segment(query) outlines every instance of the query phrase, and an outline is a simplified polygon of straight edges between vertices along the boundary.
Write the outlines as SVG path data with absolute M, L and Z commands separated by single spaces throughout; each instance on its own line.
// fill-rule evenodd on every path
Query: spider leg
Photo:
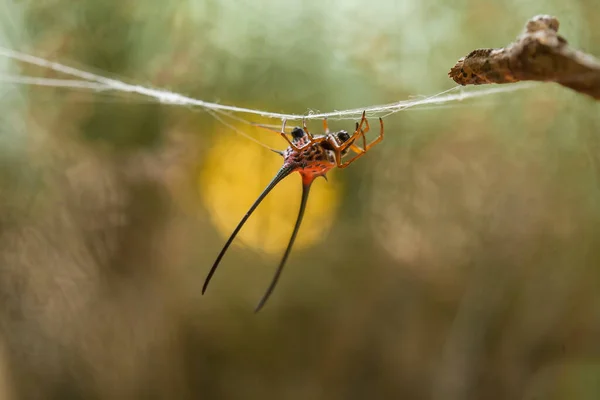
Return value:
M 364 155 L 365 153 L 366 155 L 366 151 L 361 149 L 361 152 L 360 152 L 354 156 L 354 157 L 340 165 L 337 167 L 342 169 L 347 167 L 353 162 Z
M 323 117 L 323 122 L 324 134 L 327 135 L 330 133 L 328 126 L 328 122 L 326 116 L 324 119 Z
M 282 127 L 282 131 L 281 134 L 295 151 L 299 151 L 307 147 L 316 143 L 319 143 L 323 140 L 315 140 L 313 136 L 310 133 L 307 128 L 305 118 L 303 118 L 303 130 L 305 134 L 306 134 L 308 138 L 308 142 L 304 145 L 298 146 L 288 139 L 285 135 L 285 131 Z M 284 120 L 284 125 L 285 123 L 285 118 Z
M 353 143 L 355 139 L 359 137 L 362 134 L 368 132 L 369 128 L 368 124 L 368 120 L 366 118 L 366 111 L 363 111 L 361 118 L 360 123 L 357 122 L 356 124 L 354 133 L 351 135 L 349 139 L 346 143 Z M 366 122 L 366 130 L 363 130 L 362 127 L 365 122 Z
M 283 119 L 282 127 L 280 131 L 271 128 L 260 124 L 253 124 L 253 126 L 276 133 L 283 137 L 285 141 L 297 151 L 300 149 L 294 144 L 289 139 L 285 133 L 286 119 Z M 274 152 L 283 155 L 283 152 L 271 149 L 274 151 Z
M 368 119 L 365 118 L 365 114 L 363 111 L 363 116 L 365 124 L 366 125 L 364 130 L 361 129 L 362 139 L 363 137 L 363 148 L 365 152 L 367 147 L 366 138 L 366 133 L 369 132 L 370 128 L 369 124 Z
M 291 251 L 302 221 L 308 198 L 312 181 L 306 184 L 303 184 L 303 188 L 299 212 L 297 218 L 290 240 L 280 263 L 276 270 L 276 271 L 267 290 L 258 304 L 255 310 L 256 313 L 262 308 L 271 295 L 277 284 L 284 266 Z
M 366 118 L 366 113 L 367 112 L 363 111 L 360 123 L 358 121 L 356 124 L 354 133 L 350 137 L 350 138 L 343 143 L 339 144 L 337 140 L 331 140 L 330 143 L 334 150 L 335 154 L 335 158 L 337 167 L 344 168 L 346 163 L 342 163 L 342 153 L 346 151 L 348 148 L 352 149 L 355 153 L 360 154 L 364 153 L 366 145 L 365 133 L 369 131 L 368 121 Z M 363 147 L 362 149 L 354 143 L 359 136 L 363 136 Z M 366 121 L 366 126 L 364 130 L 363 130 L 362 126 Z M 352 162 L 356 157 L 349 161 Z
M 356 123 L 356 127 L 355 134 L 352 136 L 355 137 L 362 136 L 363 142 L 363 149 L 367 148 L 366 137 L 366 133 L 369 132 L 370 128 L 368 120 L 366 117 L 366 113 L 364 110 L 363 112 L 360 123 Z M 363 130 L 362 126 L 364 122 L 365 127 Z M 357 150 L 352 149 L 355 151 Z
M 377 138 L 370 143 L 360 152 L 352 158 L 344 163 L 340 165 L 337 166 L 340 168 L 345 168 L 351 164 L 353 162 L 362 156 L 369 150 L 378 143 L 382 141 L 384 137 L 384 127 L 383 122 L 381 118 L 379 118 L 380 124 L 380 133 Z
M 306 123 L 306 118 L 303 118 L 302 122 L 303 124 L 303 129 L 305 133 L 306 133 L 312 143 L 313 140 L 313 137 L 311 133 L 308 130 Z
M 282 122 L 282 126 L 280 134 L 288 143 L 295 151 L 299 151 L 301 148 L 300 146 L 300 148 L 293 143 L 287 136 L 285 132 L 285 128 L 287 120 L 286 118 L 283 118 Z
M 222 258 L 237 235 L 247 220 L 272 189 L 282 180 L 290 174 L 293 170 L 293 168 L 288 166 L 283 166 L 278 172 L 272 180 L 263 191 L 256 200 L 239 223 L 229 238 L 222 249 L 206 277 L 202 290 L 202 294 L 204 294 L 212 277 L 216 270 Z
M 362 116 L 360 123 L 356 123 L 356 128 L 354 132 L 350 137 L 350 138 L 343 143 L 338 143 L 337 139 L 332 137 L 328 142 L 333 148 L 337 167 L 341 168 L 345 168 L 363 155 L 376 144 L 383 140 L 383 122 L 381 118 L 379 118 L 381 127 L 380 135 L 371 143 L 367 145 L 366 140 L 366 133 L 370 131 L 370 126 L 366 117 L 366 113 L 364 110 Z M 348 149 L 350 149 L 357 154 L 346 162 L 342 163 L 342 153 Z M 361 135 L 363 139 L 363 148 L 361 148 L 355 144 L 355 140 Z M 363 130 L 363 124 L 365 125 Z
M 365 151 L 367 151 L 373 147 L 375 145 L 383 140 L 384 136 L 384 126 L 382 118 L 379 118 L 380 126 L 380 132 L 377 138 L 368 145 L 365 149 Z
M 344 149 L 343 146 L 341 146 L 337 148 L 336 147 L 334 151 L 336 164 L 337 166 L 341 165 L 342 161 L 342 156 L 341 154 Z
M 349 140 L 341 144 L 339 143 L 337 138 L 333 135 L 326 135 L 321 139 L 326 140 L 328 144 L 332 147 L 335 157 L 335 161 L 337 166 L 341 165 L 342 161 L 342 153 L 350 146 L 354 144 Z
M 364 152 L 364 149 L 359 147 L 354 144 L 353 143 L 350 147 L 350 149 L 356 153 L 360 153 Z

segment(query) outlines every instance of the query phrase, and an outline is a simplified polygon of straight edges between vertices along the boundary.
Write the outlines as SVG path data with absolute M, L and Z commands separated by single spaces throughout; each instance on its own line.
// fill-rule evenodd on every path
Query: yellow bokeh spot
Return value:
M 223 129 L 217 133 L 215 141 L 206 157 L 199 179 L 199 188 L 204 202 L 215 225 L 225 241 L 262 191 L 275 175 L 283 163 L 282 157 L 228 130 Z M 300 174 L 293 173 L 275 187 L 255 211 L 238 234 L 233 246 L 242 244 L 258 251 L 273 254 L 281 254 L 288 242 L 298 213 L 302 188 Z M 309 246 L 323 238 L 330 228 L 339 202 L 338 185 L 330 172 L 327 182 L 320 177 L 313 183 L 303 221 L 293 249 L 298 249 Z M 285 141 L 275 133 L 265 133 L 244 125 L 237 128 L 255 137 L 259 137 L 262 142 L 274 148 L 283 149 L 286 145 Z

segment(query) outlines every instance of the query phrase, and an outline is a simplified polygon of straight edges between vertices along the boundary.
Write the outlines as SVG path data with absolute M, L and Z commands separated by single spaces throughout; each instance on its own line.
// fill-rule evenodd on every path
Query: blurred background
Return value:
M 594 101 L 551 83 L 533 89 L 404 111 L 386 118 L 386 139 L 347 169 L 330 172 L 330 182 L 316 181 L 303 227 L 276 291 L 260 314 L 252 313 L 269 282 L 291 232 L 300 197 L 300 178 L 293 174 L 263 203 L 224 259 L 205 296 L 199 295 L 204 278 L 230 232 L 282 163 L 279 156 L 237 134 L 201 109 L 166 105 L 129 95 L 60 88 L 0 84 L 0 399 L 600 399 L 600 170 L 599 107 Z M 555 15 L 561 23 L 560 32 L 575 47 L 600 56 L 600 17 L 595 0 L 476 1 L 390 0 L 133 1 L 0 0 L 0 45 L 129 82 L 171 90 L 208 101 L 288 113 L 356 108 L 431 95 L 455 86 L 446 74 L 458 59 L 476 48 L 505 46 L 514 40 L 528 19 L 539 13 Z M 52 71 L 0 58 L 1 74 L 66 78 Z M 271 147 L 286 148 L 282 138 L 231 119 L 229 123 Z M 354 120 L 331 120 L 331 128 L 352 130 Z M 319 133 L 322 124 L 314 119 L 308 128 Z

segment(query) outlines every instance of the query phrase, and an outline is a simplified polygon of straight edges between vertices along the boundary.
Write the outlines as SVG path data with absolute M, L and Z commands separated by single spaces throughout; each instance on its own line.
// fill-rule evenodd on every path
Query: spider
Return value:
M 217 257 L 206 278 L 202 290 L 203 295 L 222 258 L 240 230 L 251 215 L 272 189 L 287 176 L 296 171 L 302 176 L 302 191 L 300 207 L 290 240 L 278 267 L 265 293 L 256 307 L 255 312 L 259 311 L 264 305 L 274 290 L 294 243 L 302 221 L 312 183 L 319 177 L 326 177 L 327 172 L 335 167 L 345 168 L 362 156 L 375 145 L 383 140 L 384 134 L 383 120 L 379 117 L 380 125 L 380 134 L 371 143 L 367 144 L 365 135 L 369 130 L 369 124 L 364 111 L 360 123 L 356 123 L 355 132 L 351 135 L 343 130 L 334 133 L 330 133 L 326 119 L 323 120 L 325 135 L 314 136 L 308 131 L 305 120 L 303 120 L 303 128 L 296 127 L 291 130 L 292 141 L 287 137 L 285 131 L 286 120 L 283 121 L 280 134 L 288 142 L 289 146 L 285 151 L 273 150 L 284 158 L 284 164 L 272 180 L 260 194 L 234 230 Z M 343 157 L 348 154 L 349 149 L 356 153 L 352 158 L 344 162 Z M 354 143 L 362 137 L 363 148 L 359 147 Z

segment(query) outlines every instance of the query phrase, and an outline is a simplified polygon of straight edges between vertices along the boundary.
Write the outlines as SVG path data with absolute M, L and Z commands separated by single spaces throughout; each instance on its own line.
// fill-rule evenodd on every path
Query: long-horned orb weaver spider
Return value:
M 287 176 L 296 171 L 302 176 L 302 196 L 298 216 L 289 242 L 280 263 L 268 288 L 254 311 L 259 311 L 264 305 L 274 290 L 297 235 L 304 213 L 311 185 L 316 178 L 321 176 L 325 178 L 328 171 L 336 167 L 345 168 L 362 156 L 376 144 L 383 140 L 384 131 L 383 122 L 380 117 L 380 135 L 367 145 L 365 134 L 369 131 L 369 124 L 364 111 L 360 123 L 356 123 L 356 128 L 352 135 L 343 130 L 330 134 L 326 118 L 323 122 L 325 133 L 324 135 L 313 136 L 307 129 L 305 120 L 303 120 L 303 129 L 296 127 L 291 131 L 292 140 L 290 141 L 286 135 L 285 128 L 286 121 L 284 119 L 280 134 L 288 142 L 289 146 L 285 151 L 277 153 L 283 156 L 284 162 L 282 167 L 256 200 L 238 224 L 217 257 L 204 282 L 202 294 L 204 294 L 210 281 L 220 262 L 230 245 L 242 227 L 257 207 L 274 187 Z M 351 149 L 355 154 L 352 158 L 344 162 L 343 158 Z M 362 137 L 363 146 L 359 147 L 354 143 Z

